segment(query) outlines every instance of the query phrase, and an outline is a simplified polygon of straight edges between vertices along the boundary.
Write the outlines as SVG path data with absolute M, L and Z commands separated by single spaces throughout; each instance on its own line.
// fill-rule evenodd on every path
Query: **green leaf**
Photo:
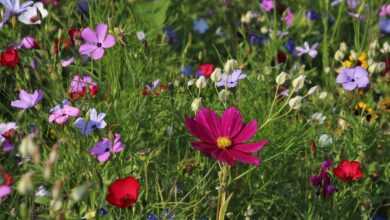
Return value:
M 152 0 L 154 1 L 146 0 L 142 0 L 144 1 L 134 3 L 134 14 L 136 18 L 136 22 L 142 26 L 142 28 L 145 28 L 145 31 L 153 34 L 159 31 L 163 28 L 164 23 L 166 19 L 167 11 L 171 2 L 170 0 Z

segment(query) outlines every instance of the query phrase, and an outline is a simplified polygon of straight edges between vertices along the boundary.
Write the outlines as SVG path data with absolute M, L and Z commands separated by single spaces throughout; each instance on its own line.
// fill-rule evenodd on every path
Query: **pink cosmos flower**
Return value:
M 109 34 L 107 34 L 108 28 L 109 27 L 105 24 L 98 24 L 96 27 L 96 32 L 90 28 L 86 28 L 82 30 L 81 35 L 85 42 L 85 44 L 81 45 L 79 49 L 80 54 L 85 55 L 90 57 L 94 60 L 98 60 L 102 58 L 104 54 L 104 50 L 108 48 L 110 48 L 114 46 L 116 42 L 114 36 Z
M 214 159 L 228 164 L 232 166 L 237 160 L 241 162 L 258 166 L 260 164 L 260 160 L 251 154 L 254 153 L 262 149 L 268 142 L 267 140 L 263 140 L 253 143 L 245 143 L 248 141 L 256 134 L 257 128 L 257 124 L 256 120 L 253 120 L 247 124 L 245 124 L 239 110 L 233 107 L 230 107 L 219 117 L 213 110 L 205 108 L 200 109 L 194 118 L 186 118 L 185 124 L 190 133 L 199 139 L 198 141 L 192 142 L 192 146 L 206 155 L 210 156 Z
M 51 109 L 50 113 L 51 113 L 48 119 L 50 123 L 54 123 L 62 125 L 63 124 L 67 122 L 71 117 L 75 117 L 79 116 L 80 112 L 81 111 L 77 108 L 70 105 L 69 101 L 65 100 L 64 100 L 62 104 L 63 105 L 58 105 Z
M 109 159 L 111 154 L 116 153 L 118 153 L 124 150 L 124 146 L 121 140 L 121 138 L 120 134 L 116 133 L 114 135 L 114 140 L 113 142 L 110 140 L 106 138 L 99 142 L 92 148 L 90 150 L 91 155 L 95 156 L 101 164 L 105 162 Z
M 274 5 L 273 0 L 262 0 L 261 5 L 260 5 L 262 9 L 263 10 L 267 12 L 270 12 L 274 7 Z
M 19 100 L 16 100 L 11 102 L 11 106 L 16 108 L 23 109 L 28 109 L 33 107 L 39 103 L 42 100 L 43 96 L 43 92 L 40 90 L 36 90 L 32 93 L 29 93 L 24 90 L 21 90 L 19 94 Z
M 286 24 L 288 28 L 289 27 L 292 25 L 294 17 L 294 15 L 290 8 L 287 8 L 285 12 L 284 13 L 283 20 Z

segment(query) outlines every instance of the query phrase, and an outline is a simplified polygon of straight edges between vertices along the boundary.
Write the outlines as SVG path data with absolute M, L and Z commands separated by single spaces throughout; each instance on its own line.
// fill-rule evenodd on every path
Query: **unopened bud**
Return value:
M 202 99 L 203 98 L 195 98 L 192 103 L 191 106 L 192 111 L 197 112 L 201 105 Z
M 33 172 L 31 171 L 22 176 L 19 181 L 17 187 L 17 191 L 21 194 L 27 194 L 27 193 L 32 191 L 33 189 L 33 182 L 32 180 Z
M 276 78 L 275 80 L 278 85 L 280 85 L 284 84 L 287 79 L 288 79 L 289 75 L 285 72 L 281 72 Z
M 217 82 L 221 80 L 222 74 L 221 68 L 215 68 L 213 72 L 210 77 L 210 78 L 213 82 Z
M 207 85 L 207 81 L 205 77 L 204 76 L 200 76 L 196 81 L 195 84 L 198 89 L 202 89 L 206 87 Z
M 301 96 L 297 96 L 295 97 L 291 99 L 290 98 L 289 104 L 290 108 L 294 110 L 297 110 L 301 108 L 302 102 L 303 97 Z
M 292 81 L 292 85 L 295 91 L 298 91 L 303 88 L 305 80 L 305 76 L 303 75 L 301 75 Z

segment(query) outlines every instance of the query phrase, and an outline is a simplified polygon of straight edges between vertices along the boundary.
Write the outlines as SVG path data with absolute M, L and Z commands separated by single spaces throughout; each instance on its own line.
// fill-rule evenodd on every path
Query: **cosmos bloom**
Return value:
M 320 44 L 316 43 L 311 46 L 310 46 L 308 42 L 305 41 L 303 47 L 296 47 L 296 51 L 298 56 L 301 56 L 305 54 L 308 54 L 310 57 L 315 58 L 317 55 L 318 54 L 317 49 L 319 45 Z
M 26 11 L 29 6 L 33 4 L 33 1 L 28 1 L 20 5 L 20 0 L 0 0 L 0 4 L 2 4 L 5 8 L 5 10 L 2 21 L 0 23 L 0 30 L 4 25 L 8 21 L 10 17 L 14 15 L 18 15 Z
M 86 75 L 81 76 L 79 75 L 75 75 L 72 80 L 70 85 L 69 92 L 70 97 L 72 100 L 76 100 L 80 98 L 85 96 L 88 90 L 89 94 L 93 97 L 96 96 L 97 92 L 98 92 L 99 88 L 97 84 L 90 76 Z
M 94 60 L 98 60 L 102 58 L 104 54 L 105 50 L 105 49 L 113 47 L 116 43 L 115 38 L 113 35 L 108 34 L 108 26 L 105 24 L 98 24 L 96 27 L 96 31 L 93 30 L 89 28 L 82 29 L 81 36 L 85 42 L 85 43 L 80 46 L 79 50 L 80 54 L 85 55 L 92 58 Z
M 75 122 L 74 123 L 75 127 L 78 128 L 83 135 L 89 135 L 96 129 L 101 129 L 105 128 L 107 124 L 106 123 L 104 120 L 104 119 L 106 115 L 105 113 L 97 113 L 96 109 L 93 108 L 88 111 L 88 119 L 85 119 L 81 117 L 77 118 Z
M 214 70 L 214 65 L 212 64 L 205 63 L 207 64 L 201 64 L 198 69 L 197 71 L 197 75 L 207 77 L 205 78 L 209 78 L 213 72 Z
M 13 179 L 11 175 L 3 170 L 1 166 L 0 168 L 0 200 L 6 198 L 12 191 L 11 185 L 13 184 Z
M 343 88 L 348 91 L 351 91 L 357 88 L 365 88 L 367 87 L 369 83 L 368 72 L 363 68 L 359 66 L 352 68 L 346 68 L 342 69 L 336 79 L 336 82 L 343 85 Z
M 339 165 L 335 168 L 333 170 L 334 175 L 340 180 L 344 182 L 349 182 L 356 181 L 362 178 L 363 176 L 363 172 L 362 174 L 360 162 L 356 161 L 342 160 Z
M 217 87 L 222 87 L 233 88 L 237 86 L 239 81 L 246 78 L 246 74 L 243 74 L 241 69 L 236 69 L 230 74 L 225 73 L 221 75 L 221 80 L 218 82 L 216 84 Z
M 118 153 L 123 151 L 125 146 L 122 143 L 120 134 L 116 133 L 114 135 L 114 141 L 110 140 L 106 138 L 99 142 L 93 147 L 89 150 L 90 154 L 96 157 L 99 162 L 102 163 L 106 162 L 109 158 L 110 158 L 111 154 Z
M 286 24 L 288 28 L 289 27 L 293 24 L 294 15 L 290 8 L 287 8 L 285 12 L 284 13 L 283 20 Z
M 31 6 L 27 7 L 25 11 L 18 16 L 18 20 L 23 23 L 28 25 L 32 25 L 41 24 L 43 18 L 47 17 L 48 16 L 48 12 L 44 7 L 43 3 L 41 2 L 36 2 Z
M 106 201 L 112 205 L 117 207 L 120 208 L 128 208 L 133 206 L 136 202 L 137 201 L 140 189 L 140 184 L 138 180 L 131 176 L 124 178 L 115 180 L 108 188 L 108 193 L 106 197 Z
M 328 172 L 332 165 L 332 161 L 330 160 L 325 160 L 321 165 L 321 171 L 319 175 L 314 175 L 310 177 L 310 183 L 315 187 L 318 189 L 318 194 L 322 194 L 323 197 L 326 198 L 330 197 L 333 193 L 337 191 L 336 187 L 331 183 L 331 181 L 330 176 Z
M 194 118 L 186 118 L 185 123 L 188 130 L 192 135 L 199 139 L 198 141 L 192 142 L 192 146 L 206 155 L 211 157 L 216 160 L 226 163 L 232 166 L 237 161 L 257 166 L 260 164 L 260 160 L 251 154 L 262 149 L 268 142 L 267 140 L 261 140 L 254 143 L 246 143 L 256 134 L 257 128 L 257 124 L 256 120 L 253 120 L 247 124 L 245 124 L 239 110 L 233 107 L 229 107 L 220 118 L 212 109 L 202 108 L 199 110 Z
M 274 7 L 274 5 L 273 0 L 262 0 L 260 5 L 262 10 L 267 11 L 265 12 L 270 12 Z
M 21 90 L 19 94 L 19 99 L 11 102 L 11 106 L 16 108 L 23 109 L 28 109 L 33 107 L 39 103 L 43 98 L 43 91 L 41 90 L 36 90 L 32 93 L 29 93 L 24 90 Z
M 195 20 L 193 23 L 193 27 L 194 31 L 195 31 L 200 34 L 202 34 L 206 33 L 209 28 L 207 21 L 205 19 L 201 18 L 202 19 Z
M 50 123 L 55 123 L 61 125 L 67 122 L 71 117 L 75 117 L 79 116 L 80 112 L 81 111 L 77 108 L 70 105 L 71 103 L 68 101 L 66 100 L 65 99 L 61 105 L 57 105 L 53 108 L 50 111 L 50 115 L 48 119 Z

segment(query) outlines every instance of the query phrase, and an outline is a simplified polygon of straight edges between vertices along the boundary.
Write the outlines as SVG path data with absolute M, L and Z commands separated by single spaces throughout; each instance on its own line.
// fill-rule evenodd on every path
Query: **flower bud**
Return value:
M 381 53 L 386 54 L 390 53 L 390 44 L 386 41 L 383 45 L 382 49 L 381 50 L 380 49 Z
M 32 180 L 33 172 L 31 171 L 22 176 L 19 181 L 17 187 L 17 191 L 21 194 L 25 194 L 33 190 L 33 182 Z
M 87 191 L 90 186 L 90 185 L 91 184 L 87 183 L 76 187 L 72 189 L 70 196 L 71 199 L 77 202 L 81 200 Z
M 25 49 L 33 49 L 38 48 L 38 45 L 35 39 L 36 38 L 34 38 L 30 36 L 26 36 L 28 37 L 24 37 L 20 43 L 20 46 Z
M 291 109 L 296 110 L 300 109 L 302 104 L 302 101 L 303 97 L 301 96 L 297 96 L 295 97 L 291 99 L 290 99 L 289 103 L 288 103 Z
M 353 50 L 351 50 L 350 53 L 350 60 L 354 61 L 358 60 L 358 54 Z
M 235 59 L 229 59 L 224 65 L 224 73 L 228 74 L 232 72 L 236 67 L 237 69 L 238 63 Z
M 191 106 L 192 111 L 197 112 L 201 105 L 202 99 L 203 98 L 195 98 L 192 103 Z
M 22 157 L 24 157 L 24 158 L 32 156 L 35 153 L 37 146 L 33 141 L 32 135 L 26 135 L 28 136 L 24 137 L 19 147 L 19 151 Z
M 217 82 L 221 80 L 222 74 L 221 68 L 215 68 L 212 74 L 211 75 L 210 79 L 214 82 Z
M 260 32 L 263 34 L 267 34 L 268 32 L 268 28 L 264 26 L 262 28 L 261 26 Z
M 324 147 L 331 145 L 333 142 L 333 140 L 331 136 L 327 134 L 322 134 L 321 136 L 320 134 L 319 141 L 319 146 Z
M 313 94 L 319 90 L 321 88 L 317 85 L 312 87 L 311 87 L 308 92 L 307 95 L 308 96 L 312 95 Z
M 347 44 L 345 42 L 341 42 L 340 45 L 339 50 L 342 52 L 347 52 L 348 48 Z
M 218 94 L 219 99 L 224 102 L 227 101 L 228 98 L 230 94 L 230 91 L 226 89 L 222 89 L 224 90 L 221 90 Z
M 187 82 L 187 86 L 190 87 L 194 84 L 194 79 L 192 79 Z
M 207 85 L 207 81 L 205 77 L 204 76 L 200 76 L 196 81 L 195 84 L 198 89 L 202 89 L 206 87 Z
M 277 84 L 277 85 L 281 85 L 285 83 L 285 82 L 289 77 L 289 75 L 285 72 L 281 72 L 276 78 L 275 80 Z
M 325 99 L 327 96 L 327 92 L 325 91 L 321 92 L 319 95 L 319 99 Z
M 337 61 L 341 61 L 339 62 L 343 61 L 343 60 L 345 56 L 345 55 L 341 50 L 337 50 L 334 56 L 334 59 Z
M 293 89 L 296 91 L 298 91 L 303 88 L 305 80 L 305 76 L 304 75 L 300 75 L 300 76 L 293 80 L 292 83 Z

